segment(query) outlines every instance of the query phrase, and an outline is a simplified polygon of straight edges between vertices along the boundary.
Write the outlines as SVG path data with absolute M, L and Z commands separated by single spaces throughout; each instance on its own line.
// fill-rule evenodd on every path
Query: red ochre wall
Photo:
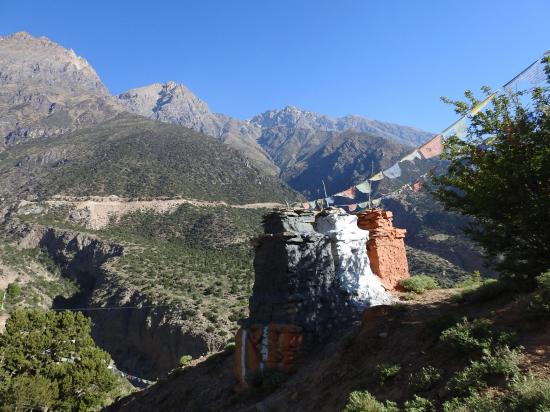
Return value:
M 359 228 L 369 231 L 369 239 L 367 243 L 367 250 L 372 271 L 381 278 L 381 281 L 388 290 L 395 290 L 400 280 L 410 277 L 409 273 L 404 241 L 406 230 L 393 227 L 393 215 L 391 211 L 385 211 L 381 209 L 374 209 L 357 214 Z

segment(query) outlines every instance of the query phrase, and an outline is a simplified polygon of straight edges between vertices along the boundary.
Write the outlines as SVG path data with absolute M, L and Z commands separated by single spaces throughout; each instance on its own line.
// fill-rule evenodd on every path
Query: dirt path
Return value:
M 43 203 L 53 207 L 62 206 L 67 206 L 74 211 L 73 215 L 81 220 L 86 222 L 86 226 L 90 229 L 98 230 L 107 226 L 112 218 L 117 219 L 126 214 L 138 211 L 154 211 L 158 213 L 166 213 L 174 211 L 182 204 L 188 204 L 199 207 L 219 207 L 221 206 L 244 209 L 268 209 L 286 206 L 282 204 L 270 202 L 262 203 L 240 204 L 229 204 L 223 201 L 212 201 L 183 198 L 156 198 L 143 200 L 139 200 L 126 198 L 120 198 L 116 196 L 102 197 L 95 196 L 87 198 L 67 197 L 56 197 Z M 20 207 L 27 207 L 34 203 L 24 201 L 20 203 Z

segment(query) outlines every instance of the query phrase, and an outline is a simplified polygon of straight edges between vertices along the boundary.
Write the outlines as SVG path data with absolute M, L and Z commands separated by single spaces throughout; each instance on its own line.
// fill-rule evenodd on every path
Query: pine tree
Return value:
M 0 404 L 4 410 L 44 410 L 77 411 L 97 410 L 109 400 L 125 391 L 122 381 L 108 368 L 111 360 L 108 354 L 96 346 L 91 336 L 91 321 L 80 313 L 31 310 L 18 310 L 8 319 L 4 333 L 0 335 Z

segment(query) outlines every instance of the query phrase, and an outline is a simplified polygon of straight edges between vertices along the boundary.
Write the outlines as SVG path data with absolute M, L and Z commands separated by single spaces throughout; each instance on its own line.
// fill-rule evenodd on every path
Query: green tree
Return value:
M 80 313 L 27 310 L 17 310 L 7 322 L 5 331 L 0 337 L 0 400 L 3 410 L 41 410 L 78 411 L 97 410 L 116 396 L 124 393 L 126 386 L 109 368 L 110 358 L 108 354 L 97 347 L 91 337 L 91 321 Z
M 443 158 L 449 160 L 448 173 L 434 178 L 435 187 L 434 194 L 448 209 L 473 217 L 472 223 L 466 230 L 484 249 L 489 261 L 504 276 L 532 281 L 536 276 L 550 267 L 550 231 L 548 227 L 550 214 L 550 87 L 544 86 L 521 92 L 497 93 L 488 109 L 472 117 L 467 138 L 450 137 L 446 143 Z M 467 102 L 444 100 L 454 105 L 457 113 L 466 116 L 478 102 L 471 91 L 465 91 Z M 482 88 L 488 96 L 492 93 L 489 88 Z

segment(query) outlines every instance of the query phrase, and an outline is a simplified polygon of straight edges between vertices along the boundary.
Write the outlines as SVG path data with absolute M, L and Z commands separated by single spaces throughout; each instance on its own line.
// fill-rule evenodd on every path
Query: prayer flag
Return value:
M 317 199 L 316 202 L 317 206 L 321 208 L 323 208 L 324 204 L 324 200 L 322 199 Z
M 370 193 L 371 189 L 371 186 L 369 181 L 368 180 L 355 186 L 357 187 L 356 188 L 359 192 L 367 194 Z
M 384 175 L 389 178 L 392 179 L 396 178 L 401 176 L 401 171 L 400 167 L 398 163 L 395 163 L 393 166 L 383 172 Z
M 470 116 L 474 116 L 480 112 L 491 100 L 495 97 L 496 93 L 494 93 L 490 95 L 485 99 L 474 106 L 474 107 L 470 112 Z
M 533 84 L 538 84 L 546 79 L 546 75 L 543 68 L 541 58 L 534 63 L 526 69 L 515 78 L 504 86 L 506 88 L 511 88 L 515 87 L 519 83 L 523 81 L 528 81 Z
M 370 178 L 368 179 L 371 181 L 378 181 L 384 179 L 384 175 L 381 171 Z
M 414 159 L 421 159 L 421 156 L 417 149 L 415 151 L 401 159 L 401 162 L 405 161 L 409 161 L 413 163 L 414 163 Z
M 442 136 L 448 137 L 454 135 L 455 135 L 460 138 L 465 138 L 467 134 L 466 117 L 464 116 L 458 120 L 442 132 Z
M 307 202 L 303 203 L 302 204 L 302 208 L 307 210 L 308 209 L 310 208 L 310 204 Z
M 325 198 L 325 199 L 327 206 L 331 206 L 330 205 L 335 203 L 334 199 L 332 198 L 334 197 L 327 197 L 329 198 Z
M 541 59 L 536 62 L 530 68 L 520 75 L 520 81 L 523 80 L 529 81 L 531 84 L 535 85 L 545 80 L 546 76 L 541 63 Z
M 357 207 L 357 204 L 349 204 L 348 206 L 347 204 L 348 211 L 351 212 L 355 211 Z
M 349 188 L 341 192 L 337 193 L 334 195 L 333 196 L 345 197 L 350 199 L 354 199 L 356 194 L 356 188 L 352 186 L 352 187 Z
M 310 201 L 309 203 L 310 209 L 315 209 L 317 205 L 315 201 Z
M 375 207 L 380 205 L 382 200 L 381 198 L 377 198 L 379 199 L 375 199 L 371 201 L 372 206 L 374 206 Z
M 439 134 L 426 143 L 418 149 L 421 154 L 427 159 L 440 155 L 443 151 L 443 145 L 442 138 L 441 134 Z
M 363 203 L 359 203 L 357 206 L 362 209 L 363 209 L 367 207 L 368 207 L 369 203 L 370 202 L 361 202 Z
M 496 141 L 497 137 L 498 136 L 490 136 L 486 141 L 487 144 L 490 145 L 491 145 Z

